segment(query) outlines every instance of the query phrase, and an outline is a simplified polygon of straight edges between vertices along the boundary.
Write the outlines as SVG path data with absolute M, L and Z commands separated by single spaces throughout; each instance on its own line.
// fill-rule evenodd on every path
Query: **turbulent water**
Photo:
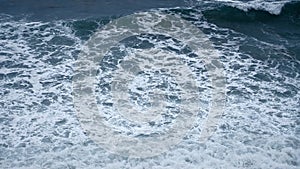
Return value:
M 281 169 L 300 168 L 300 1 L 270 1 L 256 0 L 248 1 L 226 0 L 204 1 L 197 0 L 164 2 L 158 0 L 150 3 L 140 1 L 136 4 L 132 1 L 122 4 L 117 1 L 104 1 L 98 2 L 90 1 L 43 4 L 39 6 L 33 2 L 4 1 L 0 6 L 0 156 L 0 168 L 75 168 L 140 169 L 144 168 L 167 169 L 185 168 L 189 169 L 212 168 L 275 168 Z M 166 111 L 163 120 L 147 125 L 136 126 L 109 108 L 114 104 L 111 99 L 111 74 L 119 68 L 118 64 L 131 52 L 144 51 L 151 49 L 163 49 L 181 57 L 182 62 L 193 70 L 198 87 L 199 103 L 199 111 L 190 131 L 186 132 L 181 142 L 162 154 L 146 158 L 131 158 L 109 152 L 91 139 L 81 127 L 74 107 L 72 79 L 75 71 L 74 64 L 82 51 L 86 51 L 85 44 L 97 30 L 115 19 L 141 10 L 145 12 L 175 14 L 199 28 L 209 39 L 220 55 L 219 60 L 223 65 L 226 79 L 226 105 L 219 119 L 215 133 L 204 143 L 198 140 L 211 106 L 211 93 L 214 89 L 210 85 L 207 69 L 201 60 L 193 58 L 193 53 L 184 47 L 183 43 L 169 37 L 147 34 L 132 37 L 121 41 L 119 46 L 115 47 L 100 61 L 96 87 L 96 98 L 106 120 L 105 124 L 128 136 L 146 139 L 154 133 L 165 134 L 175 121 L 178 112 L 176 106 L 180 99 L 180 89 L 171 75 L 156 72 L 149 68 L 137 76 L 129 85 L 130 91 L 129 98 L 133 104 L 146 109 L 151 105 L 150 93 L 158 89 L 167 96 L 166 100 L 174 107 Z M 144 132 L 150 130 L 150 134 Z

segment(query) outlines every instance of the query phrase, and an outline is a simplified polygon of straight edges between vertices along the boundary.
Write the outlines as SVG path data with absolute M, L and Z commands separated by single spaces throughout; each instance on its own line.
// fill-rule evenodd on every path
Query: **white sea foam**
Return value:
M 227 5 L 246 11 L 248 11 L 252 9 L 257 10 L 261 10 L 269 12 L 270 14 L 279 15 L 282 9 L 282 7 L 287 3 L 292 1 L 290 0 L 281 0 L 277 1 L 269 0 L 252 0 L 248 1 L 232 0 L 216 0 L 212 1 L 200 0 L 196 0 L 199 2 L 204 2 L 208 3 L 215 2 L 220 2 Z
M 217 122 L 222 113 L 225 99 L 225 85 L 224 76 L 222 71 L 223 65 L 218 61 L 219 57 L 218 51 L 211 47 L 211 43 L 197 27 L 177 16 L 156 12 L 139 13 L 123 17 L 114 21 L 100 29 L 87 43 L 88 48 L 87 52 L 83 51 L 79 56 L 78 62 L 76 64 L 76 75 L 73 79 L 74 83 L 74 103 L 82 126 L 94 141 L 113 153 L 131 157 L 149 157 L 158 155 L 166 151 L 171 147 L 179 143 L 184 136 L 194 125 L 193 121 L 199 112 L 198 88 L 203 87 L 196 84 L 196 73 L 201 73 L 198 71 L 192 72 L 196 67 L 197 61 L 202 61 L 205 68 L 211 81 L 211 102 L 209 111 L 198 140 L 204 142 L 210 137 L 216 129 Z M 118 66 L 118 70 L 112 75 L 113 79 L 110 85 L 111 95 L 113 100 L 110 107 L 124 118 L 137 124 L 142 127 L 138 130 L 141 134 L 134 132 L 138 129 L 131 129 L 131 132 L 138 136 L 143 135 L 147 139 L 136 138 L 116 133 L 117 132 L 104 122 L 107 117 L 103 116 L 107 112 L 99 113 L 106 110 L 104 108 L 98 109 L 95 102 L 93 85 L 96 75 L 95 71 L 98 67 L 99 60 L 105 65 L 113 65 Z M 175 52 L 167 52 L 162 49 L 146 49 L 134 50 L 127 52 L 129 56 L 121 62 L 113 58 L 107 59 L 104 57 L 111 47 L 123 39 L 136 35 L 137 34 L 159 34 L 173 39 L 166 40 L 165 44 L 169 44 L 165 48 L 170 48 L 183 50 L 185 49 L 175 45 L 175 41 L 179 40 L 191 50 L 190 54 L 194 54 L 193 59 L 187 59 L 183 62 L 183 57 Z M 138 87 L 141 92 L 135 94 L 129 86 L 136 81 L 136 77 L 147 78 L 148 73 L 151 79 L 147 82 L 152 87 L 143 89 L 145 86 Z M 155 132 L 156 128 L 161 125 L 168 129 L 165 133 Z M 145 101 L 139 98 L 130 99 L 129 95 L 141 95 L 146 97 Z M 160 124 L 150 128 L 144 126 L 143 123 L 148 123 L 153 124 L 158 122 Z M 175 85 L 175 93 L 165 87 Z M 166 120 L 162 116 L 168 116 L 176 120 Z M 114 67 L 106 66 L 106 71 Z M 165 123 L 170 123 L 173 125 L 166 127 Z M 106 98 L 111 96 L 102 94 Z M 99 104 L 106 104 L 102 100 Z M 132 102 L 139 102 L 139 104 L 132 104 Z M 101 83 L 106 80 L 99 79 Z M 157 44 L 147 41 L 151 44 Z M 108 63 L 104 62 L 106 59 Z
M 201 20 L 201 15 L 196 13 L 193 19 L 197 19 L 197 26 L 206 32 L 211 39 L 216 38 L 215 48 L 221 52 L 221 61 L 225 68 L 227 80 L 227 103 L 216 132 L 204 145 L 198 142 L 201 127 L 209 109 L 210 86 L 205 70 L 197 75 L 197 80 L 204 88 L 204 92 L 198 92 L 202 99 L 201 112 L 197 118 L 195 126 L 186 135 L 182 142 L 166 153 L 152 158 L 142 159 L 130 159 L 109 153 L 93 142 L 86 136 L 80 126 L 73 106 L 71 78 L 73 74 L 72 64 L 75 60 L 76 53 L 81 49 L 84 42 L 74 35 L 72 26 L 60 21 L 48 23 L 28 23 L 28 21 L 19 21 L 7 20 L 0 22 L 0 49 L 1 53 L 0 62 L 0 129 L 0 168 L 99 168 L 110 169 L 114 168 L 135 169 L 147 168 L 164 169 L 184 168 L 182 169 L 222 168 L 299 168 L 300 151 L 299 124 L 299 97 L 300 83 L 299 69 L 295 63 L 299 65 L 299 61 L 293 60 L 283 51 L 270 44 L 267 44 L 228 29 L 221 28 Z M 260 46 L 260 50 L 265 53 L 266 60 L 261 60 L 254 59 L 255 55 L 243 53 L 240 49 L 241 44 L 252 44 L 256 46 Z M 66 37 L 74 42 L 67 45 L 56 43 L 55 37 Z M 107 124 L 121 126 L 123 125 L 108 118 Z M 194 68 L 201 69 L 203 65 L 200 60 Z M 129 126 L 123 124 L 124 128 L 119 128 L 122 132 L 127 131 Z M 275 59 L 271 55 L 278 55 L 283 58 Z M 99 92 L 99 99 L 104 98 Z M 31 34 L 35 30 L 36 34 Z M 107 101 L 111 101 L 108 96 Z

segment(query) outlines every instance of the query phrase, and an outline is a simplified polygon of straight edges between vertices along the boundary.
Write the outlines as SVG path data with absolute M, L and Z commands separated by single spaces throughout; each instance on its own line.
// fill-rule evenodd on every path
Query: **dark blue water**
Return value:
M 46 21 L 58 19 L 77 19 L 89 17 L 97 18 L 105 16 L 120 16 L 130 14 L 142 10 L 147 10 L 153 8 L 163 8 L 183 6 L 187 5 L 184 1 L 178 0 L 157 0 L 149 1 L 145 0 L 140 1 L 136 0 L 127 0 L 123 1 L 115 0 L 86 0 L 82 1 L 76 0 L 77 1 L 69 0 L 63 1 L 55 0 L 51 0 L 43 2 L 38 2 L 38 4 L 35 0 L 19 1 L 1 0 L 0 11 L 3 13 L 13 15 L 27 15 L 30 19 L 35 20 L 41 20 Z
M 300 164 L 300 6 L 299 1 L 273 1 L 253 0 L 249 1 L 151 0 L 104 0 L 66 1 L 0 0 L 0 168 L 98 168 L 117 169 L 164 168 L 193 168 L 299 168 Z M 130 158 L 108 152 L 90 139 L 80 126 L 73 103 L 72 79 L 74 74 L 74 65 L 81 52 L 85 52 L 85 43 L 103 26 L 118 18 L 142 11 L 163 12 L 176 15 L 196 26 L 206 35 L 220 55 L 219 60 L 223 65 L 226 82 L 226 105 L 216 127 L 215 133 L 204 143 L 198 143 L 198 136 L 203 128 L 203 121 L 207 118 L 213 89 L 210 85 L 207 69 L 200 60 L 193 60 L 193 54 L 188 55 L 190 61 L 184 63 L 196 71 L 195 78 L 198 84 L 198 91 L 201 102 L 195 125 L 182 141 L 167 152 L 155 157 L 143 159 Z M 182 43 L 171 38 L 152 35 L 141 35 L 123 41 L 125 48 L 141 49 L 156 48 L 174 52 L 180 56 L 190 53 L 190 49 L 181 48 Z M 157 78 L 155 72 L 142 72 L 149 79 L 149 88 L 137 78 L 131 85 L 136 86 L 141 85 L 133 97 L 138 105 L 151 105 L 148 99 L 155 89 L 150 83 L 156 83 L 166 89 L 179 91 L 173 95 L 169 93 L 168 98 L 181 99 L 180 89 L 176 83 L 169 83 L 167 75 Z M 99 63 L 99 76 L 105 75 L 109 78 L 110 74 L 118 68 L 119 61 L 129 52 L 121 46 L 112 49 L 108 57 Z M 111 118 L 106 121 L 119 132 L 127 132 L 133 135 L 143 135 L 125 123 Z M 98 97 L 107 101 L 107 107 L 112 107 L 110 82 L 98 83 L 103 93 L 96 93 Z M 163 124 L 151 122 L 149 126 L 154 130 L 156 135 L 173 123 L 177 112 L 173 114 L 165 114 L 167 121 Z M 158 78 L 164 78 L 161 85 Z M 141 126 L 141 131 L 148 130 Z M 146 78 L 141 74 L 138 78 Z

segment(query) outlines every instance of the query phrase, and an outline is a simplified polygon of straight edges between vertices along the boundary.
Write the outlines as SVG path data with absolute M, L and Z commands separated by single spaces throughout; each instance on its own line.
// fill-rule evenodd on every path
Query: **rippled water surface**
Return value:
M 144 168 L 167 169 L 186 168 L 190 169 L 209 168 L 299 168 L 300 163 L 300 4 L 296 1 L 264 1 L 260 0 L 246 1 L 223 0 L 213 1 L 163 1 L 157 0 L 149 2 L 139 1 L 97 1 L 74 1 L 58 2 L 54 1 L 36 3 L 29 1 L 3 1 L 0 6 L 0 152 L 0 168 L 75 168 L 140 169 Z M 149 158 L 133 158 L 111 153 L 91 139 L 81 125 L 74 107 L 72 82 L 75 71 L 74 64 L 82 52 L 86 51 L 86 43 L 98 29 L 116 19 L 140 11 L 158 13 L 163 12 L 177 15 L 199 28 L 207 37 L 218 52 L 219 60 L 223 65 L 226 82 L 226 104 L 218 121 L 214 134 L 205 142 L 199 142 L 199 137 L 206 123 L 212 103 L 211 94 L 214 90 L 205 64 L 182 42 L 171 37 L 149 34 L 142 34 L 125 39 L 111 49 L 98 64 L 95 98 L 106 124 L 119 133 L 132 137 L 143 139 L 168 133 L 170 126 L 175 125 L 180 109 L 183 89 L 176 82 L 176 76 L 157 68 L 160 62 L 154 56 L 171 55 L 177 56 L 175 62 L 189 67 L 197 84 L 198 105 L 199 109 L 189 131 L 185 133 L 180 143 L 170 148 L 167 152 Z M 167 105 L 158 120 L 139 125 L 121 116 L 113 107 L 115 103 L 111 94 L 112 79 L 126 68 L 126 63 L 134 54 L 147 56 L 145 60 L 152 59 L 149 50 L 159 50 L 157 54 L 152 56 L 154 61 L 147 65 L 128 83 L 128 99 L 141 113 L 152 109 L 159 99 L 164 99 Z M 158 92 L 160 97 L 153 96 Z

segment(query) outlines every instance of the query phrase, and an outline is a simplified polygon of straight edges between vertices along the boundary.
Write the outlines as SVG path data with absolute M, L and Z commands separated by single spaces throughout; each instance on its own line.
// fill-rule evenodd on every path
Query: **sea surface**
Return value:
M 296 169 L 300 167 L 300 2 L 291 0 L 144 0 L 65 0 L 34 1 L 0 0 L 0 169 L 57 169 L 74 168 L 125 169 L 191 169 L 212 168 L 239 169 L 243 168 L 256 169 Z M 173 146 L 167 151 L 153 157 L 141 158 L 133 158 L 108 151 L 92 139 L 88 135 L 81 125 L 74 107 L 72 81 L 76 71 L 74 66 L 80 54 L 86 50 L 86 44 L 94 33 L 113 20 L 138 12 L 151 13 L 166 13 L 178 16 L 199 28 L 211 42 L 214 49 L 218 51 L 218 59 L 224 69 L 226 100 L 214 132 L 204 143 L 198 141 L 212 105 L 210 95 L 213 91 L 203 60 L 193 58 L 193 53 L 185 57 L 188 53 L 181 43 L 172 38 L 150 34 L 144 34 L 125 39 L 99 62 L 95 95 L 100 112 L 106 119 L 105 124 L 120 133 L 128 136 L 143 139 L 156 136 L 152 133 L 165 134 L 176 121 L 178 110 L 175 105 L 183 99 L 180 94 L 181 89 L 170 75 L 148 69 L 135 78 L 129 85 L 129 100 L 142 111 L 151 109 L 152 94 L 159 90 L 174 107 L 165 111 L 163 120 L 139 126 L 123 118 L 112 108 L 115 103 L 111 98 L 111 76 L 119 68 L 118 64 L 125 58 L 129 51 L 139 51 L 141 55 L 151 49 L 163 49 L 181 57 L 183 63 L 193 71 L 198 88 L 195 92 L 199 97 L 199 111 L 191 128 L 182 138 L 181 142 Z

